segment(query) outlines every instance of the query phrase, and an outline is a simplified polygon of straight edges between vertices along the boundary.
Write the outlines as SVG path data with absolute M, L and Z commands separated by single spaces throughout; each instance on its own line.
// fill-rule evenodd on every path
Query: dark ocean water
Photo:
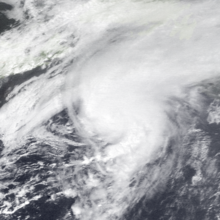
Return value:
M 9 29 L 11 29 L 9 28 L 16 24 L 16 21 L 13 19 L 9 19 L 4 13 L 4 12 L 12 9 L 12 6 L 8 4 L 1 2 L 0 3 L 0 33 L 1 33 Z

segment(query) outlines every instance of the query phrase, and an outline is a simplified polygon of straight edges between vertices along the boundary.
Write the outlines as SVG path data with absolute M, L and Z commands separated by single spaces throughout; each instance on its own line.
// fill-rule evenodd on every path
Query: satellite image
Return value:
M 220 220 L 220 34 L 220 0 L 39 0 L 0 0 L 0 220 Z

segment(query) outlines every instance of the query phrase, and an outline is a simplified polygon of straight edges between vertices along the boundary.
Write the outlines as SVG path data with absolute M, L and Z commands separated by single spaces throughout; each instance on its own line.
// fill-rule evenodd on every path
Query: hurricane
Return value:
M 0 5 L 0 52 L 0 153 L 0 218 L 4 220 L 18 219 L 41 220 L 133 220 L 219 219 L 218 204 L 219 157 L 220 67 L 219 63 L 220 55 L 220 3 L 215 0 L 188 1 L 184 0 L 124 0 L 120 1 L 96 0 L 68 0 L 64 1 L 52 0 L 1 0 Z

